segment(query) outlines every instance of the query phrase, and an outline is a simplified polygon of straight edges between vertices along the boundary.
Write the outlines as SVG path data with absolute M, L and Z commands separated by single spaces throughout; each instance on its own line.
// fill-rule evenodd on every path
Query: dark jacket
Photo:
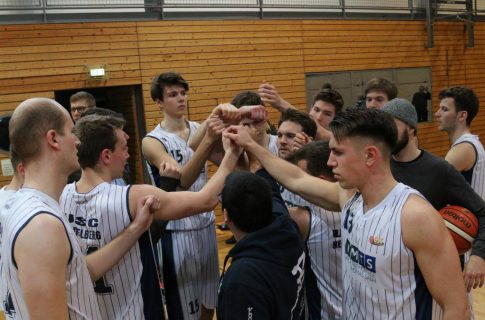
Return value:
M 419 191 L 431 204 L 437 211 L 449 204 L 461 206 L 466 208 L 476 215 L 479 222 L 479 228 L 478 235 L 473 244 L 471 254 L 479 256 L 485 260 L 485 202 L 472 188 L 460 172 L 445 160 L 434 155 L 422 149 L 420 155 L 414 160 L 407 162 L 399 162 L 391 159 L 391 171 L 395 179 Z
M 286 215 L 278 217 L 268 226 L 255 232 L 248 234 L 235 245 L 229 252 L 224 261 L 224 271 L 227 261 L 232 258 L 231 266 L 222 275 L 219 290 L 218 300 L 217 319 L 275 319 L 279 320 L 292 319 L 299 319 L 303 309 L 304 253 L 304 244 L 296 224 Z

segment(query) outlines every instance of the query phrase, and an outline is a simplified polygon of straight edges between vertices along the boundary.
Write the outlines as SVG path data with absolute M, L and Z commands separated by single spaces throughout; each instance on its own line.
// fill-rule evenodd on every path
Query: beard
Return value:
M 397 140 L 396 144 L 392 152 L 393 155 L 396 155 L 406 147 L 409 141 L 409 135 L 407 131 L 408 130 L 405 130 L 401 138 Z

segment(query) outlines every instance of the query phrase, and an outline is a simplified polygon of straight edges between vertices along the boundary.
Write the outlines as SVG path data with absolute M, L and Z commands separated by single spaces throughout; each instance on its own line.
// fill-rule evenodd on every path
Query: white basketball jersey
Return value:
M 0 208 L 3 207 L 3 206 L 7 201 L 9 199 L 14 195 L 16 191 L 14 190 L 8 190 L 5 186 L 0 189 Z
M 344 207 L 342 213 L 343 267 L 344 294 L 343 299 L 343 319 L 431 319 L 432 298 L 427 288 L 412 251 L 405 246 L 403 242 L 401 228 L 401 214 L 403 206 L 411 194 L 420 194 L 415 190 L 403 184 L 397 184 L 378 205 L 364 213 L 364 206 L 361 194 L 357 193 Z
M 306 241 L 310 263 L 311 270 L 314 275 L 318 292 L 313 292 L 309 289 L 315 287 L 315 284 L 309 285 L 308 276 L 305 280 L 307 284 L 307 297 L 311 314 L 315 316 L 318 312 L 321 319 L 340 319 L 342 314 L 342 268 L 341 266 L 342 256 L 341 225 L 340 212 L 334 212 L 326 210 L 311 203 L 281 186 L 280 189 L 282 197 L 288 207 L 299 206 L 308 208 L 310 213 L 310 228 L 308 238 Z M 319 310 L 312 310 L 313 306 L 318 306 Z M 316 297 L 318 301 L 312 302 Z
M 147 135 L 148 136 L 157 139 L 164 147 L 168 154 L 178 162 L 182 166 L 187 163 L 194 152 L 188 145 L 186 141 L 176 134 L 168 132 L 159 125 Z M 214 221 L 215 221 L 215 217 L 213 211 L 210 211 L 193 216 L 177 220 L 173 220 L 168 223 L 166 228 L 169 230 L 187 230 L 200 229 L 206 227 Z M 201 190 L 207 181 L 207 165 L 205 165 L 197 179 L 188 190 L 191 191 L 197 191 Z M 159 182 L 160 176 L 157 168 L 148 163 L 149 171 L 153 184 L 159 187 Z M 196 122 L 188 121 L 190 131 L 189 138 L 195 133 L 200 125 Z
M 2 283 L 1 302 L 3 303 L 6 317 L 10 319 L 30 319 L 20 283 L 18 271 L 13 255 L 14 247 L 17 236 L 30 221 L 34 217 L 39 214 L 49 214 L 60 220 L 63 224 L 70 244 L 71 254 L 66 270 L 66 279 L 65 283 L 67 304 L 70 319 L 101 319 L 98 304 L 85 260 L 75 235 L 56 201 L 42 192 L 29 188 L 22 188 L 8 200 L 0 217 L 1 260 L 2 268 L 1 279 Z M 49 314 L 44 316 L 48 318 Z
M 133 221 L 129 211 L 128 196 L 130 186 L 120 186 L 104 182 L 98 185 L 87 193 L 77 193 L 73 182 L 65 187 L 60 199 L 60 205 L 77 237 L 83 254 L 86 255 L 93 252 L 106 245 L 127 227 Z M 138 242 L 128 251 L 118 263 L 101 278 L 95 282 L 94 287 L 100 307 L 102 319 L 140 319 L 151 318 L 145 313 L 147 308 L 156 304 L 160 307 L 159 311 L 161 316 L 162 300 L 156 272 L 151 276 L 152 288 L 151 292 L 145 292 L 149 284 L 142 284 L 142 275 L 155 269 L 155 262 L 149 239 L 147 244 L 142 236 Z
M 5 186 L 4 187 L 0 189 L 0 217 L 1 215 L 3 205 L 7 202 L 8 198 L 9 199 L 14 195 L 16 191 L 12 190 L 7 190 Z M 2 304 L 0 300 L 0 313 L 3 312 L 3 302 Z M 0 282 L 0 292 L 2 292 L 2 282 Z M 1 276 L 2 265 L 0 261 L 0 274 Z
M 461 136 L 453 143 L 452 148 L 457 145 L 461 143 L 470 143 L 474 148 L 476 152 L 476 161 L 474 165 L 470 170 L 462 172 L 462 173 L 467 180 L 478 195 L 479 194 L 485 200 L 485 152 L 484 148 L 477 135 L 469 134 L 465 134 Z
M 277 135 L 269 135 L 268 149 L 273 155 L 278 156 Z

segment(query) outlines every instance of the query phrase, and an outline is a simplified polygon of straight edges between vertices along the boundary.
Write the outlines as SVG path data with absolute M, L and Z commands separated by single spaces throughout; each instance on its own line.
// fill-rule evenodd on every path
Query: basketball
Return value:
M 467 209 L 459 206 L 450 205 L 439 210 L 439 212 L 445 221 L 445 223 L 453 239 L 458 250 L 459 254 L 465 254 L 471 247 L 473 242 L 477 235 L 478 229 L 478 221 L 475 215 Z

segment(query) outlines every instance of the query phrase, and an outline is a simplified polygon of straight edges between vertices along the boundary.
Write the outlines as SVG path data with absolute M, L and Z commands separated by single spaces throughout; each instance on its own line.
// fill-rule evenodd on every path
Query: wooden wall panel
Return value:
M 162 115 L 150 99 L 150 80 L 160 72 L 171 70 L 182 73 L 190 83 L 189 119 L 202 121 L 215 105 L 228 101 L 239 91 L 256 89 L 262 81 L 271 81 L 286 99 L 301 109 L 306 109 L 305 84 L 305 73 L 416 67 L 431 67 L 432 73 L 433 109 L 438 109 L 437 95 L 440 89 L 457 84 L 471 86 L 485 102 L 485 83 L 481 78 L 485 73 L 485 23 L 475 23 L 475 48 L 466 48 L 466 35 L 462 22 L 440 22 L 435 24 L 435 48 L 425 48 L 427 38 L 424 21 L 294 20 L 230 20 L 226 21 L 160 21 L 21 25 L 0 26 L 0 113 L 11 112 L 20 101 L 33 96 L 53 97 L 56 90 L 127 85 L 142 85 L 147 130 L 151 130 L 161 119 Z M 449 147 L 446 135 L 438 131 L 434 123 L 419 124 L 419 135 L 421 146 L 443 157 Z M 86 80 L 88 65 L 105 65 L 109 78 L 104 81 L 91 82 Z M 481 135 L 485 135 L 485 118 L 482 110 L 474 122 L 472 130 Z M 270 119 L 277 123 L 278 113 L 271 110 Z M 0 175 L 0 186 L 10 179 Z

